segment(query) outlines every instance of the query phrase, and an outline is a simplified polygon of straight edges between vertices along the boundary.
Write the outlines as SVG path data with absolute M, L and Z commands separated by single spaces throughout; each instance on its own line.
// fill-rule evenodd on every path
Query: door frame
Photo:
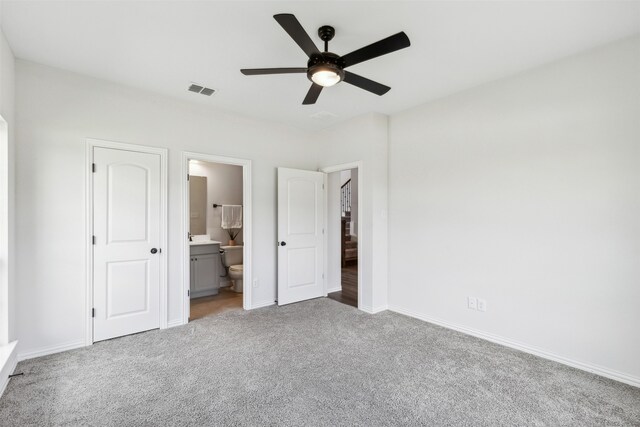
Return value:
M 189 172 L 189 160 L 197 160 L 205 162 L 241 166 L 243 170 L 243 267 L 243 310 L 252 310 L 252 291 L 253 287 L 252 272 L 252 195 L 251 191 L 252 185 L 251 176 L 252 160 L 207 154 L 182 151 L 182 158 L 182 234 L 182 271 L 183 280 L 182 287 L 182 324 L 187 324 L 189 320 L 190 300 L 188 293 L 190 289 L 190 271 L 189 267 L 190 249 L 188 238 L 190 217 L 189 212 L 189 183 L 187 179 Z
M 85 345 L 93 345 L 93 320 L 92 313 L 94 289 L 93 276 L 93 246 L 92 239 L 94 226 L 93 209 L 93 172 L 92 168 L 94 148 L 98 147 L 160 155 L 160 238 L 159 247 L 164 249 L 159 259 L 160 265 L 160 291 L 159 299 L 160 309 L 159 313 L 160 319 L 160 329 L 168 328 L 168 303 L 167 270 L 168 266 L 167 257 L 169 250 L 167 245 L 168 227 L 167 219 L 168 207 L 168 169 L 167 165 L 168 155 L 168 149 L 162 148 L 90 138 L 86 138 L 85 168 L 86 182 L 86 193 L 85 198 L 86 220 L 85 238 L 86 246 L 86 274 L 85 325 Z
M 10 214 L 11 189 L 9 183 L 10 154 L 9 139 L 9 126 L 5 119 L 0 114 L 0 262 L 4 265 L 0 270 L 0 313 L 2 313 L 0 319 L 0 346 L 9 343 L 11 338 L 9 323 L 9 311 L 14 309 L 9 304 L 9 278 L 13 253 L 10 241 L 13 232 L 10 228 L 9 218 Z
M 324 237 L 325 252 L 324 271 L 324 277 L 328 277 L 329 264 L 328 263 L 329 257 L 328 236 L 329 232 L 328 211 L 328 188 L 327 188 L 328 174 L 345 170 L 358 169 L 358 225 L 358 273 L 357 277 L 358 283 L 357 287 L 358 295 L 357 308 L 362 311 L 362 285 L 363 259 L 362 250 L 363 246 L 361 238 L 367 238 L 367 236 L 363 236 L 362 231 L 363 206 L 362 202 L 363 196 L 363 161 L 359 160 L 351 162 L 319 168 L 319 171 L 325 173 L 325 187 L 327 190 L 324 192 L 325 202 L 324 212 L 325 218 L 324 217 L 327 231 Z M 326 297 L 327 283 L 325 279 L 325 295 Z

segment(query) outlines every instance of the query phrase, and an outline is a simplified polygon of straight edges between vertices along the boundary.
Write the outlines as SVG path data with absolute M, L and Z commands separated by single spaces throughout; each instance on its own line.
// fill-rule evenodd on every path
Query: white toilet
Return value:
M 221 246 L 221 249 L 225 251 L 222 255 L 223 264 L 227 267 L 229 276 L 232 280 L 233 284 L 232 290 L 239 293 L 243 293 L 243 246 L 239 245 L 235 246 Z

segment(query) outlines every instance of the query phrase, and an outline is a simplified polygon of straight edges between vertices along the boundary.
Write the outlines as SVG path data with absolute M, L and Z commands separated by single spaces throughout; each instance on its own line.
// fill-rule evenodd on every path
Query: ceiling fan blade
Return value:
M 386 54 L 411 46 L 410 45 L 410 41 L 408 37 L 404 32 L 401 32 L 396 34 L 364 47 L 347 54 L 342 57 L 345 63 L 345 68 Z
M 320 52 L 308 34 L 297 19 L 293 14 L 278 14 L 274 16 L 274 18 L 309 57 L 313 54 L 320 54 Z
M 376 82 L 353 73 L 345 71 L 345 75 L 343 81 L 373 93 L 380 96 L 388 92 L 391 88 L 385 85 Z
M 301 73 L 306 73 L 308 68 L 259 68 L 257 69 L 240 69 L 241 73 L 245 75 L 259 75 L 278 74 Z
M 323 88 L 324 87 L 317 84 L 313 83 L 303 101 L 303 105 L 315 104 Z

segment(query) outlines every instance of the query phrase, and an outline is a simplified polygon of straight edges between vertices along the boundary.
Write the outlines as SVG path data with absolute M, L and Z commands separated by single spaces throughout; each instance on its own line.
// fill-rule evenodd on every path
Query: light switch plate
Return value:
M 477 308 L 477 298 L 470 296 L 468 298 L 468 308 L 471 309 L 476 310 Z
M 477 308 L 479 311 L 486 312 L 487 306 L 486 300 L 478 298 L 477 301 Z

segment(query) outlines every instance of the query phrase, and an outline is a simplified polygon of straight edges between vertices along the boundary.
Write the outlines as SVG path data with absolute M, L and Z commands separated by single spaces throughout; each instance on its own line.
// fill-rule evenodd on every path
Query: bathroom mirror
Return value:
M 189 180 L 189 189 L 190 211 L 190 233 L 193 235 L 201 235 L 206 234 L 206 221 L 207 199 L 207 177 L 197 176 L 190 175 Z

